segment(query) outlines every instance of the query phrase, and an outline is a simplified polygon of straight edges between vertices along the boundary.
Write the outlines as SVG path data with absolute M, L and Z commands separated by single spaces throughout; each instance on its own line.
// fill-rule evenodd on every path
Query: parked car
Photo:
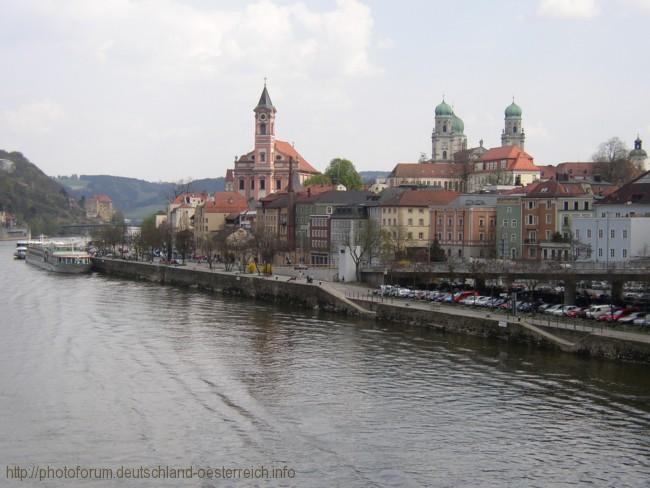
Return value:
M 646 326 L 650 325 L 650 314 L 645 314 L 645 315 L 638 318 L 633 321 L 634 325 L 639 325 Z
M 562 304 L 555 304 L 557 305 L 552 305 L 548 307 L 545 307 L 543 311 L 544 314 L 554 315 L 558 314 L 561 315 L 563 306 Z
M 618 319 L 618 322 L 621 323 L 625 324 L 629 324 L 633 323 L 635 319 L 646 317 L 644 316 L 648 313 L 644 312 L 633 312 Z
M 596 319 L 600 316 L 611 312 L 613 308 L 609 305 L 593 305 L 586 312 L 586 318 Z
M 459 302 L 465 298 L 469 296 L 474 296 L 479 294 L 475 291 L 471 290 L 472 291 L 467 291 L 457 292 L 457 293 L 453 295 L 453 301 L 455 302 Z
M 598 317 L 598 320 L 606 321 L 610 322 L 617 321 L 622 318 L 632 313 L 635 309 L 628 307 L 617 309 L 611 313 L 602 315 L 603 316 Z
M 569 317 L 576 317 L 575 313 L 576 313 L 581 310 L 581 308 L 577 306 L 573 305 L 568 305 L 563 307 L 563 315 Z

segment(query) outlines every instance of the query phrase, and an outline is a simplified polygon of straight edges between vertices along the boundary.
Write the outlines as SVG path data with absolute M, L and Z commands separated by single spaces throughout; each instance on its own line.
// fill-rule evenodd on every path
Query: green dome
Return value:
M 522 115 L 522 111 L 520 107 L 516 104 L 514 102 L 506 108 L 505 111 L 505 116 L 508 117 L 521 117 Z
M 647 158 L 647 154 L 645 150 L 643 149 L 633 149 L 630 153 L 630 158 L 636 157 L 643 158 Z
M 443 100 L 435 109 L 435 115 L 438 116 L 449 116 L 453 115 L 453 110 L 451 106 L 446 103 L 443 98 Z
M 452 120 L 452 125 L 451 123 L 452 131 L 452 132 L 462 134 L 464 130 L 464 125 L 463 121 L 459 117 L 454 114 Z

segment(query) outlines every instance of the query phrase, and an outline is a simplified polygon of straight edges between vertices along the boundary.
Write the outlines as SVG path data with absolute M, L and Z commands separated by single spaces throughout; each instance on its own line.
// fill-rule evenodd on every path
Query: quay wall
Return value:
M 316 282 L 310 284 L 303 282 L 289 281 L 250 274 L 239 274 L 195 269 L 116 259 L 93 258 L 93 269 L 109 275 L 186 287 L 193 287 L 209 291 L 278 303 L 293 304 L 300 307 L 355 315 L 359 314 L 358 307 L 343 297 L 338 297 L 328 292 Z
M 502 322 L 495 318 L 470 316 L 438 310 L 426 310 L 399 305 L 359 300 L 350 300 L 320 285 L 316 281 L 312 284 L 255 275 L 238 274 L 113 259 L 96 258 L 92 260 L 94 269 L 108 275 L 187 287 L 193 287 L 223 294 L 258 299 L 273 303 L 291 304 L 299 307 L 353 315 L 371 316 L 378 321 L 430 327 L 446 332 L 492 338 L 503 341 L 528 344 L 539 347 L 599 358 L 650 363 L 650 344 L 585 333 L 568 341 L 556 336 L 556 332 L 549 329 L 542 330 L 514 321 Z M 360 310 L 369 312 L 360 314 Z

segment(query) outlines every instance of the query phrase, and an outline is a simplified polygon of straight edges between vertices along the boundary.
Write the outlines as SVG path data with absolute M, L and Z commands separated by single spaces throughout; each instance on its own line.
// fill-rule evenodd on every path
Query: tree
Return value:
M 176 233 L 175 238 L 176 250 L 181 256 L 183 264 L 184 262 L 185 264 L 186 256 L 192 252 L 194 248 L 194 235 L 191 230 L 185 229 L 186 230 L 181 230 Z
M 405 225 L 398 225 L 389 230 L 385 229 L 382 233 L 381 238 L 380 248 L 383 260 L 388 261 L 397 261 L 404 258 L 406 255 L 406 246 L 409 240 Z
M 617 137 L 613 137 L 608 140 L 600 144 L 597 151 L 593 154 L 592 159 L 595 162 L 606 162 L 611 163 L 617 161 L 628 159 L 629 155 L 629 151 L 624 142 Z
M 629 160 L 629 151 L 624 142 L 617 137 L 613 137 L 600 145 L 597 151 L 592 158 L 596 165 L 596 172 L 605 180 L 615 184 L 622 184 L 636 177 L 642 173 L 643 169 L 636 166 Z
M 438 240 L 434 239 L 431 244 L 429 249 L 430 261 L 435 262 L 442 262 L 446 260 L 446 254 L 444 249 L 440 245 Z
M 155 215 L 153 215 L 144 219 L 141 225 L 140 236 L 142 247 L 148 251 L 148 256 L 150 261 L 153 261 L 154 251 L 156 249 L 161 248 L 163 243 L 162 234 L 159 228 L 156 228 L 155 221 Z
M 382 239 L 382 234 L 378 223 L 373 219 L 369 219 L 362 223 L 359 229 L 355 232 L 352 231 L 347 234 L 347 238 L 344 243 L 355 265 L 356 277 L 357 281 L 360 281 L 360 263 L 367 258 L 370 259 L 374 250 L 378 248 Z
M 281 244 L 274 233 L 260 221 L 257 223 L 252 232 L 252 244 L 256 257 L 262 262 L 264 272 L 270 275 L 272 268 L 272 264 L 275 256 L 280 249 Z M 260 272 L 258 264 L 258 274 Z
M 231 271 L 233 265 L 235 261 L 235 256 L 232 248 L 228 239 L 230 231 L 226 229 L 223 229 L 216 232 L 213 237 L 216 247 L 220 255 L 221 259 L 224 263 L 225 271 Z
M 332 182 L 329 176 L 325 174 L 318 174 L 308 178 L 303 182 L 303 186 L 316 185 L 328 185 L 332 183 Z
M 352 190 L 361 189 L 362 185 L 362 181 L 361 177 L 356 170 L 352 162 L 346 159 L 340 158 L 334 158 L 329 164 L 325 172 L 325 173 L 330 179 L 332 183 L 339 184 L 343 184 L 347 190 Z
M 215 254 L 217 247 L 217 245 L 214 234 L 206 234 L 201 236 L 198 242 L 198 246 L 201 251 L 204 255 L 208 264 L 210 270 L 213 270 L 213 265 Z

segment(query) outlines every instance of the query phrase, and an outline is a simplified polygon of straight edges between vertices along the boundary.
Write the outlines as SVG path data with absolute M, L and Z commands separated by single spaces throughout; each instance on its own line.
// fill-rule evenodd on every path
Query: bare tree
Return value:
M 357 281 L 360 281 L 360 265 L 363 260 L 372 255 L 373 251 L 379 247 L 382 240 L 382 234 L 378 223 L 373 219 L 369 219 L 362 223 L 359 229 L 355 232 L 351 230 L 348 234 L 344 244 L 355 264 Z
M 187 255 L 192 253 L 194 246 L 194 237 L 193 232 L 187 229 L 176 232 L 175 239 L 176 248 L 182 259 L 182 262 L 185 263 L 186 257 Z
M 256 257 L 263 265 L 263 269 L 265 273 L 270 274 L 272 273 L 272 264 L 277 253 L 281 247 L 281 243 L 273 232 L 266 226 L 262 222 L 258 222 L 255 226 L 252 233 L 252 241 L 251 243 Z M 258 273 L 260 272 L 258 264 Z
M 595 162 L 611 162 L 628 159 L 629 155 L 629 150 L 623 141 L 617 137 L 613 137 L 600 144 L 596 152 L 593 154 L 592 159 Z
M 215 252 L 217 249 L 217 245 L 215 235 L 209 233 L 203 235 L 199 238 L 198 245 L 199 248 L 204 255 L 208 264 L 210 270 L 212 270 L 215 256 Z

